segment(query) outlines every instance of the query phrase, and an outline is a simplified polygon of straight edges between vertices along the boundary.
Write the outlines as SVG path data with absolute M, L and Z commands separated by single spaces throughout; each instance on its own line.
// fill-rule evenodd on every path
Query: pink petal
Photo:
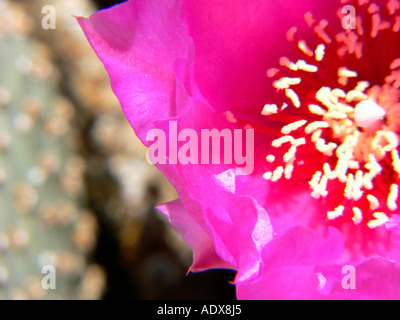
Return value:
M 185 30 L 181 18 L 180 1 L 169 0 L 163 1 L 131 0 L 106 10 L 100 11 L 88 18 L 77 18 L 86 36 L 110 75 L 112 87 L 120 101 L 125 114 L 139 137 L 143 142 L 147 131 L 151 128 L 154 121 L 173 117 L 180 113 L 187 107 L 185 101 L 176 96 L 176 74 L 175 69 L 184 62 L 188 63 L 192 60 L 191 53 L 191 41 Z
M 224 260 L 229 261 L 234 265 L 237 266 L 238 272 L 235 283 L 243 282 L 258 276 L 261 261 L 260 252 L 264 247 L 272 238 L 272 228 L 267 214 L 264 209 L 257 204 L 254 200 L 250 198 L 226 194 L 226 202 L 220 204 L 216 203 L 214 208 L 208 207 L 206 210 L 206 218 L 213 231 L 215 245 L 218 253 Z M 224 198 L 224 194 L 220 193 L 221 198 Z
M 172 225 L 182 237 L 185 241 L 193 250 L 193 263 L 189 270 L 195 272 L 202 271 L 206 269 L 219 268 L 233 269 L 233 267 L 221 259 L 215 252 L 213 240 L 200 224 L 194 219 L 192 217 L 187 211 L 180 200 L 176 200 L 159 206 L 156 208 L 163 213 L 168 218 Z
M 246 195 L 241 196 L 239 192 L 247 181 L 244 177 L 238 184 L 234 166 L 230 164 L 182 164 L 178 162 L 174 165 L 165 165 L 157 164 L 158 168 L 170 179 L 176 188 L 186 212 L 181 210 L 180 213 L 170 215 L 172 225 L 183 232 L 186 239 L 194 251 L 194 265 L 191 270 L 200 270 L 207 264 L 197 257 L 206 251 L 199 243 L 204 240 L 206 243 L 205 248 L 210 251 L 208 239 L 213 238 L 214 250 L 225 262 L 239 271 L 238 281 L 256 276 L 260 265 L 260 251 L 263 247 L 272 237 L 272 230 L 267 213 L 253 198 Z M 178 133 L 182 128 L 190 128 L 196 132 L 200 138 L 202 129 L 213 128 L 221 130 L 225 128 L 235 129 L 237 125 L 227 122 L 225 117 L 220 117 L 196 99 L 193 106 L 189 107 L 188 111 L 175 119 Z M 155 126 L 164 132 L 169 133 L 170 120 L 156 121 Z M 190 221 L 194 221 L 203 229 L 202 233 L 193 233 L 186 231 L 192 227 Z M 215 263 L 209 263 L 208 267 L 215 267 Z M 189 216 L 184 219 L 181 217 L 181 213 Z M 189 234 L 199 238 L 194 240 Z M 263 184 L 267 185 L 267 181 L 263 180 Z M 182 224 L 188 223 L 187 228 Z M 197 263 L 199 259 L 203 263 Z
M 278 66 L 280 56 L 295 55 L 296 51 L 291 43 L 286 40 L 286 33 L 288 29 L 295 25 L 299 27 L 299 32 L 304 31 L 305 39 L 314 38 L 314 34 L 307 29 L 304 19 L 304 15 L 308 10 L 315 14 L 316 19 L 329 18 L 336 17 L 336 12 L 340 1 L 323 2 L 315 0 L 298 1 L 292 0 L 260 1 L 245 2 L 238 0 L 222 0 L 218 1 L 194 0 L 185 2 L 184 11 L 189 27 L 189 32 L 194 40 L 196 57 L 195 64 L 195 79 L 203 94 L 213 107 L 220 110 L 234 110 L 234 114 L 241 119 L 251 119 L 256 121 L 264 104 L 269 102 L 271 98 L 275 99 L 276 93 L 269 80 L 266 76 L 266 72 L 269 68 Z M 332 29 L 339 29 L 336 25 Z
M 310 229 L 300 226 L 291 229 L 281 237 L 270 242 L 262 251 L 263 263 L 260 277 L 247 283 L 237 284 L 237 295 L 238 299 L 319 299 L 324 298 L 317 288 L 324 286 L 323 278 L 315 271 L 315 266 L 321 264 L 325 264 L 333 262 L 339 258 L 343 251 L 344 242 L 340 232 L 334 228 L 330 228 L 325 238 Z
M 354 266 L 355 270 L 355 289 L 347 288 L 342 285 L 343 278 L 347 274 L 341 265 L 325 267 L 321 267 L 319 271 L 326 277 L 327 285 L 330 288 L 326 298 L 335 299 L 349 299 L 357 300 L 361 299 L 386 300 L 400 299 L 400 294 L 399 290 L 400 282 L 400 263 L 381 257 L 375 257 L 366 260 Z
M 392 231 L 392 233 L 391 237 L 392 241 L 398 249 L 399 247 L 400 249 L 400 215 L 396 214 L 393 214 L 391 217 L 390 221 L 386 224 L 386 228 L 390 231 Z

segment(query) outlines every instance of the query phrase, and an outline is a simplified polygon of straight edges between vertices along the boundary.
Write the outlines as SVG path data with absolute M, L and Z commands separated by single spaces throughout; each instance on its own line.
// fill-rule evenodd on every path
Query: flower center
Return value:
M 286 102 L 280 107 L 273 103 L 265 105 L 261 114 L 268 117 L 269 125 L 281 126 L 279 135 L 272 140 L 272 152 L 266 156 L 267 165 L 271 169 L 264 173 L 264 178 L 275 182 L 282 179 L 307 181 L 311 189 L 311 196 L 325 202 L 328 209 L 326 215 L 327 221 L 350 221 L 354 225 L 362 225 L 372 229 L 380 227 L 389 221 L 392 212 L 397 211 L 399 204 L 399 189 L 398 180 L 400 172 L 399 140 L 400 124 L 400 58 L 382 51 L 378 69 L 387 72 L 383 78 L 370 76 L 365 69 L 374 67 L 371 57 L 380 43 L 400 42 L 400 17 L 399 13 L 400 2 L 392 0 L 387 4 L 388 20 L 382 19 L 379 6 L 364 0 L 360 2 L 359 11 L 365 14 L 356 17 L 356 30 L 346 30 L 333 36 L 327 30 L 328 23 L 325 19 L 318 23 L 309 12 L 304 16 L 308 25 L 313 28 L 320 42 L 315 48 L 310 48 L 306 41 L 297 38 L 297 28 L 293 27 L 287 33 L 288 40 L 292 42 L 304 58 L 295 62 L 286 57 L 281 57 L 279 61 L 280 68 L 272 68 L 267 71 L 267 76 L 275 80 L 273 84 L 277 91 L 283 93 Z M 348 66 L 355 66 L 355 70 L 351 70 Z M 369 19 L 370 23 L 362 23 Z M 373 42 L 371 48 L 368 42 Z

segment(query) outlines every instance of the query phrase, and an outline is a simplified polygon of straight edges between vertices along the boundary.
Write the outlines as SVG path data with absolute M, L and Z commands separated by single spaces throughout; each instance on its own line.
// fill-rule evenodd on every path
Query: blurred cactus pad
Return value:
M 95 246 L 97 222 L 93 214 L 84 207 L 84 192 L 82 176 L 85 169 L 85 161 L 76 153 L 76 133 L 72 125 L 75 115 L 73 105 L 58 91 L 59 75 L 52 61 L 52 54 L 45 45 L 29 35 L 32 22 L 19 5 L 10 2 L 0 1 L 0 179 L 0 299 L 66 299 L 83 298 L 94 299 L 100 296 L 104 280 L 103 272 L 98 266 L 88 264 L 88 255 Z M 46 266 L 51 265 L 55 271 L 54 285 L 49 286 Z

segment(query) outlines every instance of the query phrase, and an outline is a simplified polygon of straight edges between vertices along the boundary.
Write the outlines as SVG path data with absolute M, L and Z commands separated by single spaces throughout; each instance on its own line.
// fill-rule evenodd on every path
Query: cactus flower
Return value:
M 149 156 L 174 185 L 180 199 L 157 207 L 193 250 L 192 272 L 215 268 L 228 268 L 238 271 L 234 282 L 238 299 L 400 299 L 399 182 L 400 167 L 399 144 L 400 116 L 400 2 L 396 0 L 380 1 L 283 1 L 195 0 L 131 0 L 78 20 L 85 34 L 110 76 L 112 87 L 134 132 L 150 150 L 156 142 L 165 147 Z M 218 133 L 211 146 L 202 146 L 204 131 Z M 211 150 L 209 156 L 199 153 Z

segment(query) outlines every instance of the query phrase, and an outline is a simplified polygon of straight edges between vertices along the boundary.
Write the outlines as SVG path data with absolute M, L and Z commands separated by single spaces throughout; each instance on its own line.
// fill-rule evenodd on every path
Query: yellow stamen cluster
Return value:
M 387 97 L 400 97 L 400 57 L 390 63 L 390 74 L 386 77 L 384 85 L 371 87 L 369 81 L 358 81 L 351 90 L 343 90 L 360 77 L 357 72 L 341 65 L 337 70 L 337 84 L 343 88 L 332 88 L 323 85 L 315 94 L 315 102 L 307 104 L 308 112 L 320 119 L 315 121 L 301 119 L 285 125 L 281 130 L 281 136 L 271 142 L 274 148 L 285 148 L 286 152 L 275 169 L 264 174 L 266 180 L 277 181 L 283 178 L 290 179 L 295 169 L 295 164 L 304 162 L 296 159 L 297 148 L 311 143 L 317 151 L 321 153 L 326 162 L 322 166 L 322 170 L 316 170 L 309 183 L 312 190 L 311 195 L 316 198 L 325 198 L 328 194 L 328 185 L 330 181 L 336 180 L 344 185 L 343 197 L 353 203 L 366 199 L 373 218 L 366 224 L 372 229 L 383 225 L 390 219 L 384 212 L 375 211 L 385 205 L 372 193 L 376 178 L 381 175 L 383 170 L 380 161 L 386 157 L 391 159 L 392 171 L 400 175 L 399 137 L 397 133 L 400 129 L 400 106 Z M 323 62 L 326 55 L 326 46 L 333 41 L 325 31 L 328 24 L 325 20 L 317 23 L 309 12 L 305 17 L 308 26 L 314 26 L 314 31 L 323 42 L 313 51 L 304 40 L 297 41 L 297 47 L 309 60 L 314 59 L 317 65 L 310 64 L 303 60 L 293 62 L 286 57 L 282 57 L 279 62 L 282 67 L 300 75 L 295 77 L 281 77 L 272 84 L 278 91 L 282 90 L 293 106 L 298 109 L 306 103 L 296 91 L 296 86 L 302 85 L 302 74 L 319 72 L 318 64 Z M 341 57 L 349 53 L 359 59 L 363 57 L 363 44 L 359 37 L 364 34 L 361 17 L 357 17 L 357 29 L 336 34 L 335 40 L 340 45 L 337 54 Z M 383 109 L 391 120 L 377 119 L 376 127 L 360 128 L 355 115 L 355 108 L 361 101 L 373 101 Z M 400 18 L 394 16 L 394 23 L 382 20 L 378 7 L 372 4 L 368 6 L 368 11 L 371 16 L 371 38 L 376 38 L 380 31 L 392 28 L 396 33 L 400 28 Z M 398 209 L 399 186 L 394 176 L 384 203 L 389 210 L 394 211 Z M 341 204 L 327 213 L 327 218 L 333 220 L 343 215 L 346 208 Z M 363 221 L 363 212 L 358 206 L 352 205 L 353 220 L 356 225 Z M 276 105 L 265 105 L 262 115 L 269 115 L 280 112 Z M 297 29 L 292 27 L 287 34 L 288 40 L 294 42 Z M 277 159 L 273 154 L 266 157 L 268 163 L 275 163 Z M 392 15 L 397 11 L 392 0 L 388 8 Z M 266 72 L 272 77 L 280 73 L 278 68 L 276 72 Z M 301 134 L 303 138 L 294 138 Z

